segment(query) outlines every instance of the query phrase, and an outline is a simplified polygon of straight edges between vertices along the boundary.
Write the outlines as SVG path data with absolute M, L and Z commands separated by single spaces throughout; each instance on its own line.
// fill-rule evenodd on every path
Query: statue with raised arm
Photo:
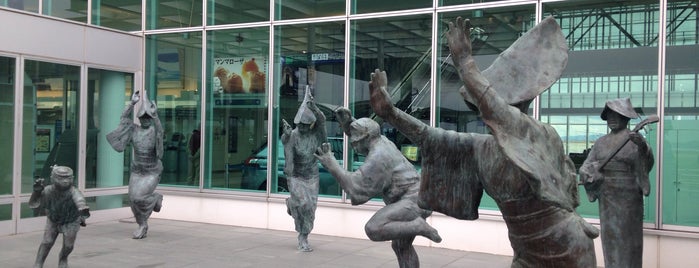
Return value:
M 601 238 L 605 267 L 613 268 L 618 267 L 642 267 L 643 243 L 643 195 L 648 196 L 650 192 L 650 184 L 648 175 L 654 164 L 654 156 L 645 139 L 637 131 L 647 122 L 652 122 L 645 120 L 638 124 L 636 130 L 632 131 L 627 128 L 630 119 L 639 118 L 632 105 L 629 98 L 607 100 L 600 117 L 606 121 L 611 132 L 599 138 L 595 143 L 580 169 L 580 178 L 586 190 L 589 200 L 593 202 L 599 199 L 599 213 L 601 229 Z
M 138 227 L 133 233 L 133 239 L 141 239 L 146 237 L 148 229 L 148 220 L 153 211 L 159 212 L 162 206 L 162 194 L 155 192 L 163 169 L 161 160 L 163 155 L 163 129 L 157 114 L 157 108 L 155 103 L 148 100 L 146 96 L 140 97 L 140 91 L 135 91 L 130 102 L 127 106 L 121 116 L 121 122 L 117 129 L 107 134 L 106 138 L 112 147 L 119 152 L 123 152 L 130 143 L 133 147 L 133 156 L 131 162 L 128 192 L 131 208 Z M 136 115 L 140 125 L 134 122 L 131 115 L 135 105 L 141 102 Z
M 73 185 L 74 175 L 73 171 L 70 167 L 62 166 L 52 166 L 51 177 L 52 185 L 44 186 L 44 179 L 37 179 L 33 186 L 33 191 L 29 201 L 29 207 L 43 209 L 46 211 L 47 218 L 42 241 L 38 250 L 34 266 L 36 268 L 42 267 L 59 233 L 63 233 L 63 243 L 62 248 L 59 254 L 59 262 L 58 267 L 63 268 L 68 266 L 67 258 L 73 250 L 76 239 L 80 226 L 86 226 L 85 221 L 90 215 L 88 207 L 82 193 Z
M 462 133 L 431 127 L 395 107 L 388 96 L 386 73 L 377 69 L 370 77 L 371 105 L 375 113 L 394 126 L 420 148 L 422 163 L 420 197 L 418 205 L 459 219 L 474 220 L 478 218 L 478 207 L 484 191 L 495 200 L 508 227 L 509 238 L 514 252 L 512 267 L 596 267 L 593 239 L 598 236 L 598 231 L 575 212 L 578 202 L 576 178 L 574 164 L 565 153 L 561 139 L 553 128 L 527 115 L 530 102 L 558 79 L 567 62 L 567 47 L 560 29 L 553 18 L 547 18 L 520 38 L 498 57 L 492 65 L 481 74 L 471 54 L 470 21 L 457 18 L 455 23 L 450 23 L 446 34 L 454 65 L 464 85 L 461 90 L 467 104 L 479 111 L 491 134 Z
M 421 235 L 435 242 L 441 242 L 441 238 L 436 230 L 424 220 L 433 212 L 417 206 L 420 176 L 412 164 L 405 158 L 394 144 L 384 136 L 380 134 L 380 126 L 374 121 L 368 118 L 362 118 L 355 120 L 347 108 L 341 107 L 334 111 L 344 133 L 348 136 L 353 147 L 356 152 L 366 156 L 364 163 L 354 172 L 347 171 L 337 163 L 332 153 L 330 144 L 325 143 L 318 150 L 316 154 L 321 163 L 338 182 L 342 189 L 347 192 L 353 205 L 364 204 L 374 197 L 381 196 L 386 206 L 378 210 L 365 225 L 365 232 L 372 241 L 392 241 L 392 247 L 397 257 L 400 268 L 410 268 L 419 267 L 419 258 L 412 244 L 417 235 Z
M 295 229 L 298 233 L 298 249 L 303 252 L 311 252 L 312 248 L 308 242 L 308 236 L 313 228 L 319 190 L 319 174 L 318 161 L 314 155 L 317 148 L 327 141 L 325 125 L 326 116 L 317 108 L 309 87 L 306 87 L 305 97 L 294 119 L 295 129 L 292 130 L 287 121 L 282 119 L 283 128 L 282 141 L 284 148 L 285 164 L 284 173 L 287 177 L 287 181 L 290 197 L 286 199 L 287 213 L 293 217 L 295 225 Z

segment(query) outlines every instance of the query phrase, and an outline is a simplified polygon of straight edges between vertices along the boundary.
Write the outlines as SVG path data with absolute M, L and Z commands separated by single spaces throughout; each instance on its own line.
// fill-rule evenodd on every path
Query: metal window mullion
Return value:
M 206 141 L 206 137 L 207 128 L 205 127 L 207 106 L 206 97 L 208 93 L 206 85 L 208 79 L 201 79 L 201 82 L 199 90 L 199 100 L 200 110 L 199 119 L 200 141 Z M 208 49 L 207 45 L 208 41 L 208 32 L 205 30 L 202 31 L 202 56 L 201 77 L 207 77 L 207 71 L 209 60 Z M 206 165 L 206 156 L 208 148 L 207 146 L 200 146 L 199 169 L 199 177 L 198 188 L 200 192 L 203 190 L 204 184 L 204 172 Z
M 268 113 L 267 128 L 268 133 L 273 132 L 275 131 L 274 124 L 275 117 L 274 108 L 277 104 L 275 101 L 275 94 L 278 94 L 273 88 L 275 59 L 274 54 L 274 47 L 276 43 L 275 36 L 275 27 L 274 20 L 275 0 L 270 0 L 270 20 L 267 26 L 269 30 L 268 42 L 268 58 L 271 63 L 267 65 L 268 71 L 267 82 L 270 86 L 268 91 L 267 102 L 267 111 Z M 276 170 L 278 165 L 277 156 L 280 152 L 278 152 L 274 135 L 267 135 L 267 142 L 269 150 L 267 155 L 268 159 L 267 172 L 267 182 L 266 193 L 268 197 L 271 195 L 272 183 L 273 183 L 272 176 Z M 272 161 L 271 157 L 275 157 L 275 161 Z M 268 164 L 273 162 L 273 164 Z M 277 184 L 279 183 L 277 179 Z
M 13 196 L 14 200 L 12 206 L 12 219 L 14 223 L 14 229 L 13 233 L 17 234 L 18 228 L 18 223 L 20 218 L 21 202 L 20 196 L 21 194 L 22 168 L 22 149 L 23 139 L 22 135 L 24 122 L 23 118 L 24 100 L 24 57 L 20 56 L 15 58 L 15 83 L 14 88 L 15 92 L 14 119 L 13 168 L 12 176 L 13 186 Z
M 437 114 L 440 107 L 438 104 L 437 99 L 439 95 L 437 91 L 437 80 L 440 79 L 439 74 L 441 74 L 441 66 L 438 62 L 438 54 L 439 50 L 438 50 L 440 38 L 439 39 L 438 14 L 435 10 L 439 3 L 439 0 L 433 0 L 432 25 L 432 29 L 431 36 L 432 34 L 431 49 L 431 58 L 430 62 L 432 67 L 430 73 L 431 78 L 430 89 L 430 105 L 431 109 L 429 114 L 430 126 L 437 127 L 439 118 L 437 118 Z
M 656 108 L 659 118 L 656 135 L 657 150 L 657 154 L 662 156 L 664 152 L 664 146 L 663 142 L 664 136 L 664 95 L 665 69 L 666 29 L 667 0 L 661 0 L 659 5 L 658 42 L 658 76 L 657 87 L 658 85 Z M 663 225 L 662 219 L 663 211 L 662 207 L 663 203 L 663 190 L 662 181 L 663 163 L 664 165 L 663 157 L 656 157 L 656 170 L 655 174 L 656 188 L 656 208 L 655 227 L 658 229 L 662 229 Z
M 345 6 L 344 41 L 344 63 L 343 94 L 343 107 L 350 107 L 350 68 L 351 28 L 350 14 L 353 0 L 345 0 Z M 349 169 L 350 155 L 349 151 L 350 149 L 348 136 L 343 132 L 343 164 L 344 171 Z M 347 193 L 342 189 L 341 199 L 343 203 L 347 201 Z
M 87 123 L 87 89 L 88 91 L 87 81 L 88 69 L 85 64 L 81 64 L 80 69 L 80 79 L 79 77 L 80 84 L 78 94 L 78 102 L 79 106 L 78 123 L 77 129 L 78 133 L 78 157 L 76 170 L 74 170 L 74 174 L 76 174 L 78 181 L 78 189 L 84 192 L 85 188 L 86 162 Z

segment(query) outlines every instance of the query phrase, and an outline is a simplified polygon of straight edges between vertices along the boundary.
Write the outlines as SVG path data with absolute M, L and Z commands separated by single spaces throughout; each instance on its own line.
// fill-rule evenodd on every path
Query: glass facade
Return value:
M 0 134 L 3 138 L 0 141 L 0 196 L 12 194 L 12 180 L 13 169 L 14 123 L 15 83 L 16 63 L 15 58 L 4 57 L 0 57 Z
M 33 181 L 37 178 L 49 179 L 52 165 L 68 166 L 76 172 L 79 168 L 78 145 L 79 108 L 80 80 L 80 66 L 32 60 L 26 60 L 24 64 L 24 85 L 22 155 L 22 174 L 21 193 L 31 193 Z M 77 180 L 73 182 L 77 185 Z
M 191 164 L 195 151 L 190 151 L 189 144 L 193 136 L 194 129 L 200 129 L 200 94 L 202 59 L 202 32 L 182 33 L 148 35 L 146 39 L 147 56 L 146 61 L 146 74 L 153 74 L 145 76 L 146 92 L 150 99 L 156 100 L 158 107 L 158 116 L 164 130 L 164 154 L 162 159 L 163 169 L 160 182 L 164 184 L 179 185 L 199 185 L 198 171 L 192 169 L 198 167 L 198 163 Z
M 233 195 L 275 196 L 286 191 L 283 156 L 279 140 L 280 120 L 292 121 L 306 88 L 310 89 L 328 116 L 327 132 L 339 159 L 352 171 L 362 160 L 349 149 L 331 115 L 336 106 L 348 106 L 356 117 L 375 117 L 368 104 L 368 80 L 375 67 L 387 71 L 391 93 L 395 106 L 432 126 L 458 131 L 484 133 L 488 131 L 478 115 L 465 104 L 458 92 L 461 83 L 453 68 L 444 35 L 448 22 L 461 15 L 473 22 L 474 55 L 482 71 L 500 53 L 544 17 L 553 16 L 562 29 L 569 48 L 568 64 L 561 78 L 530 106 L 530 114 L 556 128 L 571 159 L 579 166 L 596 140 L 609 131 L 600 116 L 606 100 L 628 96 L 641 117 L 657 114 L 663 119 L 642 131 L 657 159 L 651 174 L 651 195 L 644 199 L 645 221 L 647 228 L 699 231 L 699 216 L 691 205 L 699 201 L 699 138 L 699 86 L 697 1 L 659 0 L 602 1 L 596 0 L 555 1 L 512 1 L 414 0 L 395 3 L 371 1 L 281 1 L 176 1 L 93 1 L 89 11 L 85 1 L 61 1 L 62 5 L 47 1 L 6 1 L 6 6 L 43 14 L 125 31 L 135 31 L 145 36 L 144 90 L 157 101 L 166 136 L 166 150 L 161 185 L 185 191 L 215 191 Z M 100 114 L 113 112 L 104 106 L 123 107 L 133 90 L 141 87 L 132 74 L 89 68 L 87 85 L 81 85 L 81 66 L 29 59 L 23 63 L 24 82 L 22 96 L 21 194 L 28 194 L 35 175 L 40 177 L 54 147 L 64 146 L 74 167 L 85 172 L 85 188 L 124 187 L 124 179 L 99 180 L 102 164 L 88 160 L 79 165 L 78 146 L 60 142 L 78 133 L 79 111 L 86 111 L 86 154 L 99 154 L 100 143 L 90 145 L 91 129 L 100 129 Z M 14 58 L 0 58 L 3 65 L 0 84 L 13 89 Z M 382 124 L 382 132 L 401 149 L 413 146 L 389 125 Z M 598 206 L 582 198 L 578 212 L 591 220 L 597 218 Z M 346 202 L 336 185 L 321 189 L 321 194 L 335 201 Z M 0 195 L 12 193 L 11 181 L 1 178 Z M 11 121 L 3 120 L 2 136 L 15 134 Z M 0 160 L 0 174 L 11 174 L 12 163 Z M 119 174 L 127 173 L 128 153 L 113 157 L 125 165 Z M 122 87 L 112 89 L 103 84 L 105 79 L 117 79 Z M 481 208 L 493 211 L 498 207 L 486 196 Z M 12 105 L 15 97 L 4 93 L 0 103 Z M 13 108 L 7 108 L 0 118 L 14 118 Z M 4 145 L 0 149 L 8 155 L 14 151 Z M 80 98 L 88 99 L 80 109 Z M 631 128 L 640 121 L 631 120 Z M 419 169 L 419 156 L 414 162 Z
M 131 0 L 127 1 L 121 0 L 101 0 L 92 2 L 92 7 L 91 24 L 124 31 L 138 31 L 142 29 L 142 24 L 141 20 L 142 14 L 142 0 Z

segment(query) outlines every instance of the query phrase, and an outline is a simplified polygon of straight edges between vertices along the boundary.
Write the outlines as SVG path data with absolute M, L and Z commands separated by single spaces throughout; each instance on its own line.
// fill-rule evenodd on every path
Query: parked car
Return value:
M 241 189 L 258 190 L 266 190 L 267 183 L 268 147 L 266 144 L 244 161 L 241 185 Z M 340 195 L 341 189 L 339 185 L 332 175 L 318 162 L 320 177 L 320 194 L 327 195 Z M 285 166 L 284 149 L 280 139 L 277 142 L 278 160 L 277 171 L 278 179 L 277 192 L 288 192 L 287 179 L 283 171 Z M 343 138 L 339 137 L 332 137 L 327 139 L 331 146 L 335 157 L 341 166 L 343 163 L 342 157 L 343 151 Z M 356 169 L 363 163 L 355 160 L 353 164 Z

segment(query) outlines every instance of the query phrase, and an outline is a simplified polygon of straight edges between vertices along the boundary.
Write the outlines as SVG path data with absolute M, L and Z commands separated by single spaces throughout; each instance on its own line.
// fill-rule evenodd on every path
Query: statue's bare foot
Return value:
M 58 267 L 61 268 L 67 268 L 69 267 L 67 261 L 68 260 L 59 260 Z
M 145 225 L 140 225 L 138 229 L 137 230 L 133 232 L 133 239 L 141 239 L 146 237 L 147 236 L 148 226 L 144 224 Z
M 154 212 L 160 212 L 160 211 L 162 207 L 162 199 L 163 199 L 161 195 L 157 200 L 155 205 L 153 209 Z
M 308 235 L 309 234 L 299 234 L 298 241 L 298 249 L 303 252 L 310 252 L 314 250 L 310 247 L 310 246 L 307 239 Z

